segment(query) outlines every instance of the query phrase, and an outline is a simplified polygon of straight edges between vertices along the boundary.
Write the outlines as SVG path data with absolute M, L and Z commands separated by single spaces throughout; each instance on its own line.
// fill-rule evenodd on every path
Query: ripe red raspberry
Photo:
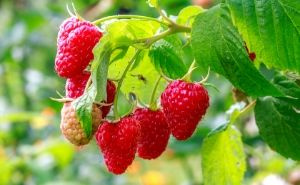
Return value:
M 138 122 L 134 118 L 130 117 L 124 117 L 119 121 L 115 123 L 111 123 L 107 121 L 100 125 L 96 134 L 96 138 L 98 145 L 102 151 L 105 163 L 109 171 L 115 174 L 120 174 L 124 173 L 129 165 L 133 162 L 137 148 L 137 144 L 140 134 L 140 126 Z
M 178 140 L 185 140 L 191 136 L 196 128 L 198 123 L 206 112 L 209 105 L 209 97 L 207 92 L 205 88 L 201 85 L 197 83 L 191 83 L 180 80 L 177 80 L 170 83 L 162 94 L 161 97 L 161 103 L 168 123 L 171 130 L 172 135 Z
M 73 77 L 80 73 L 87 67 L 89 63 L 94 57 L 92 51 L 94 47 L 102 36 L 102 34 L 96 26 L 87 21 L 80 20 L 74 17 L 72 17 L 67 19 L 61 24 L 58 35 L 57 42 L 57 54 L 55 60 L 55 69 L 59 76 L 67 78 Z
M 115 101 L 114 100 L 116 92 L 116 87 L 114 83 L 112 81 L 108 80 L 107 83 L 107 101 L 104 103 L 111 104 Z M 111 105 L 107 106 L 102 106 L 101 109 L 103 117 L 103 118 L 106 117 L 110 110 L 111 106 Z
M 66 84 L 66 88 L 65 86 L 66 92 L 66 96 L 70 98 L 75 98 L 73 99 L 80 97 L 84 92 L 85 87 L 90 76 L 90 73 L 85 71 L 71 78 L 67 79 Z
M 140 122 L 141 128 L 141 136 L 138 142 L 138 147 L 137 149 L 139 157 L 146 159 L 154 159 L 158 157 L 165 151 L 170 135 L 170 129 L 167 122 L 163 112 L 160 110 L 153 111 L 147 108 L 140 108 L 136 109 L 133 115 L 136 120 Z
M 67 139 L 73 144 L 77 146 L 88 144 L 95 132 L 96 132 L 99 125 L 102 119 L 101 112 L 99 108 L 95 105 L 93 105 L 92 116 L 92 136 L 88 138 L 84 132 L 83 128 L 82 128 L 78 119 L 76 115 L 76 113 L 70 102 L 66 103 L 65 103 L 61 111 L 61 121 L 60 128 L 62 132 L 66 139 Z

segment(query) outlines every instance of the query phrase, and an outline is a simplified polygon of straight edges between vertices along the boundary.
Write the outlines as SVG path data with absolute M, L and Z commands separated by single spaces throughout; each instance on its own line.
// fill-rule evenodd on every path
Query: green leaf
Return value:
M 191 26 L 193 23 L 196 16 L 197 15 L 202 12 L 205 11 L 201 6 L 189 6 L 183 9 L 179 12 L 178 17 L 176 22 L 179 24 L 185 25 L 187 26 Z
M 131 67 L 131 70 L 135 69 L 140 63 L 141 62 L 142 62 L 146 54 L 147 56 L 149 52 L 149 50 L 142 50 L 137 57 L 135 61 Z
M 295 107 L 295 108 L 300 110 L 300 86 L 296 83 L 296 79 L 291 79 L 291 78 L 280 74 L 276 74 L 274 78 L 273 77 L 273 81 L 278 88 L 287 96 L 283 97 L 280 97 L 279 99 L 286 102 Z
M 110 63 L 112 63 L 118 60 L 123 58 L 126 54 L 128 50 L 128 46 L 123 47 L 119 48 L 118 48 L 112 53 Z
M 91 137 L 92 129 L 92 109 L 93 103 L 97 93 L 96 86 L 92 84 L 86 93 L 72 102 L 72 106 L 73 106 L 76 112 L 76 115 L 87 137 Z
M 115 52 L 113 52 L 113 62 L 110 63 L 109 68 L 108 77 L 111 79 L 120 79 L 120 78 L 133 55 L 135 50 L 132 46 L 139 47 L 139 45 L 135 44 L 136 40 L 148 38 L 154 36 L 157 32 L 160 27 L 159 23 L 153 21 L 133 20 L 120 20 L 122 21 L 113 22 L 105 27 L 107 37 L 110 43 L 110 48 L 114 51 L 118 49 L 126 48 L 126 55 L 124 51 L 121 55 L 124 57 L 115 57 Z M 148 50 L 146 50 L 141 52 L 136 61 L 131 68 L 131 69 L 127 74 L 122 85 L 121 91 L 125 94 L 127 98 L 130 92 L 135 93 L 144 103 L 149 101 L 154 83 L 159 76 L 159 74 L 151 63 L 148 56 Z M 157 94 L 162 91 L 163 87 L 161 86 L 165 83 L 162 79 L 159 90 Z
M 202 167 L 204 179 L 204 184 L 215 185 L 238 185 L 242 184 L 243 177 L 246 169 L 245 155 L 243 151 L 241 136 L 240 132 L 236 128 L 232 126 L 222 127 L 207 136 L 204 141 L 202 151 L 202 157 L 203 155 L 202 163 Z
M 288 102 L 283 99 L 279 99 L 271 97 L 258 98 L 255 108 L 255 115 L 256 123 L 259 129 L 260 134 L 264 140 L 271 148 L 279 153 L 284 156 L 296 160 L 300 160 L 300 114 L 292 104 Z
M 105 100 L 106 100 L 106 86 L 107 80 L 108 68 L 112 51 L 109 33 L 102 38 L 96 46 L 93 51 L 94 55 L 94 59 L 92 63 L 91 69 L 91 73 L 93 85 L 97 91 L 95 99 L 96 102 L 101 102 Z
M 147 3 L 148 3 L 150 7 L 158 8 L 159 4 L 158 5 L 158 0 L 148 0 Z
M 107 26 L 106 31 L 110 36 L 110 41 L 112 44 L 112 48 L 116 48 L 125 46 L 129 46 L 133 44 L 135 40 L 147 38 L 153 36 L 157 31 L 160 26 L 160 24 L 156 22 L 152 21 L 138 20 L 120 20 L 112 23 Z
M 146 53 L 140 56 L 141 57 L 138 65 L 131 69 L 127 74 L 122 84 L 121 91 L 128 97 L 129 93 L 133 93 L 138 96 L 141 101 L 145 103 L 149 103 L 151 94 L 155 84 L 155 82 L 160 75 L 156 70 L 145 50 Z M 116 61 L 110 65 L 108 77 L 112 79 L 119 79 L 123 73 L 125 68 L 130 60 L 134 54 L 135 49 L 131 46 L 123 59 Z M 163 80 L 161 80 L 156 95 L 156 99 L 163 90 L 164 90 L 166 82 Z
M 149 55 L 151 59 L 151 60 L 154 64 L 157 71 L 161 71 L 164 74 L 170 78 L 175 79 L 177 79 L 183 76 L 187 71 L 186 67 L 183 61 L 181 53 L 181 42 L 173 42 L 169 39 L 168 41 L 162 39 L 153 44 L 151 48 L 150 47 Z
M 300 5 L 299 0 L 250 0 L 244 1 L 230 0 L 226 0 L 227 4 L 229 5 L 234 22 L 250 50 L 255 52 L 257 57 L 257 61 L 262 62 L 268 66 L 280 69 L 286 69 L 300 72 Z
M 198 15 L 196 18 L 192 28 L 192 47 L 196 60 L 203 71 L 207 71 L 209 67 L 212 70 L 224 76 L 236 87 L 240 89 L 249 95 L 255 97 L 270 95 L 273 96 L 282 96 L 282 94 L 275 86 L 265 79 L 259 71 L 258 71 L 250 60 L 247 54 L 240 36 L 232 24 L 228 9 L 224 4 L 220 4 Z
M 274 77 L 273 82 L 285 95 L 297 98 L 298 97 L 300 97 L 300 88 L 298 84 L 297 85 L 296 80 L 291 79 L 283 75 L 279 74 L 278 74 Z

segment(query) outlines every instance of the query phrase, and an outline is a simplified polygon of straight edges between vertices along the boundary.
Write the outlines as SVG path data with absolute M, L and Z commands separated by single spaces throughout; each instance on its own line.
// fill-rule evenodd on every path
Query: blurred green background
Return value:
M 1 0 L 0 5 L 0 152 L 0 185 L 77 185 L 81 184 L 130 185 L 140 184 L 145 185 L 191 185 L 202 184 L 201 167 L 201 144 L 203 139 L 209 131 L 224 123 L 227 118 L 226 112 L 234 102 L 231 91 L 232 87 L 226 80 L 219 76 L 212 75 L 209 81 L 217 86 L 220 92 L 210 87 L 211 105 L 206 116 L 191 139 L 183 142 L 175 141 L 172 137 L 168 149 L 159 159 L 148 161 L 137 158 L 124 175 L 115 176 L 108 173 L 103 163 L 101 154 L 94 141 L 85 148 L 75 148 L 64 139 L 59 130 L 61 104 L 50 100 L 49 97 L 57 97 L 56 90 L 64 92 L 64 79 L 58 78 L 54 71 L 54 61 L 56 50 L 56 37 L 60 23 L 69 16 L 66 9 L 67 4 L 71 5 L 71 1 L 65 0 Z M 297 185 L 300 181 L 300 164 L 293 161 L 285 159 L 269 149 L 260 138 L 252 114 L 236 123 L 243 134 L 243 138 L 248 167 L 245 177 L 244 184 L 255 185 Z M 91 21 L 104 16 L 118 14 L 137 14 L 157 17 L 157 13 L 146 4 L 145 0 L 73 0 L 76 7 L 83 17 Z M 162 6 L 170 15 L 177 15 L 182 8 L 192 4 L 203 5 L 207 7 L 219 2 L 211 2 L 207 0 L 162 0 Z M 195 80 L 201 77 L 195 73 Z

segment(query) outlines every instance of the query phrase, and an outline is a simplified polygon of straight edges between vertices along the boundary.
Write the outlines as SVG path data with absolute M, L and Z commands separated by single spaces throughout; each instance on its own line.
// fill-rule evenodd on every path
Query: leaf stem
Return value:
M 181 78 L 183 80 L 187 82 L 191 82 L 192 81 L 191 78 L 192 72 L 196 69 L 195 65 L 196 65 L 195 59 L 190 66 L 187 73 Z
M 149 108 L 152 110 L 156 110 L 157 108 L 157 102 L 155 100 L 155 94 L 157 90 L 159 83 L 162 77 L 163 76 L 158 76 L 160 77 L 156 80 L 155 85 L 153 89 L 152 94 L 150 99 L 150 103 Z
M 119 117 L 118 108 L 118 98 L 120 91 L 120 89 L 127 73 L 130 68 L 135 61 L 135 60 L 141 51 L 140 48 L 138 51 L 137 49 L 134 55 L 129 62 L 124 71 L 118 83 L 118 84 L 115 97 L 114 102 L 114 112 L 115 120 L 118 120 L 120 116 Z
M 134 19 L 147 20 L 157 22 L 166 26 L 169 26 L 169 24 L 165 22 L 155 18 L 151 17 L 136 15 L 112 15 L 114 16 L 109 16 L 101 18 L 92 22 L 95 25 L 97 25 L 110 20 L 117 19 Z
M 159 34 L 155 35 L 152 37 L 141 39 L 136 40 L 136 43 L 144 43 L 146 48 L 150 47 L 153 43 L 169 35 L 173 34 L 174 30 L 170 29 L 165 30 L 167 31 L 162 32 Z
M 165 15 L 163 11 L 159 8 L 157 8 L 158 11 L 162 18 L 164 19 L 171 24 L 175 24 L 174 23 L 170 18 Z
M 239 112 L 237 115 L 232 114 L 230 118 L 230 124 L 229 122 L 228 126 L 233 124 L 237 119 L 241 117 L 245 114 L 249 112 L 256 104 L 256 100 L 253 101 L 240 111 Z
M 176 24 L 173 24 L 169 26 L 169 29 L 158 34 L 148 38 L 138 39 L 134 42 L 137 43 L 144 43 L 144 47 L 147 48 L 148 48 L 154 43 L 159 40 L 168 36 L 172 34 L 183 32 L 190 32 L 192 28 Z
M 249 104 L 243 109 L 241 110 L 239 116 L 240 116 L 247 113 L 248 112 L 256 105 L 256 100 L 255 100 Z

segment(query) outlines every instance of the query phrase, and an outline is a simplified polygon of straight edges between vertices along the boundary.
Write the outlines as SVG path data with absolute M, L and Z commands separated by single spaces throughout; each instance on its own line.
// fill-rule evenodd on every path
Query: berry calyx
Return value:
M 147 108 L 140 108 L 136 109 L 133 115 L 136 120 L 139 121 L 141 128 L 141 136 L 138 142 L 137 150 L 139 158 L 140 157 L 146 159 L 154 159 L 158 157 L 165 151 L 170 135 L 170 129 L 166 120 L 165 117 L 164 113 L 160 110 L 159 109 L 154 111 Z
M 96 134 L 96 138 L 98 145 L 102 151 L 105 163 L 109 171 L 115 174 L 120 174 L 124 173 L 129 165 L 133 162 L 137 148 L 137 145 L 140 134 L 140 126 L 137 120 L 132 117 L 125 117 L 114 123 L 108 122 L 110 121 L 105 121 L 100 125 Z
M 64 103 L 64 105 L 61 111 L 61 121 L 60 128 L 62 132 L 66 139 L 70 141 L 73 144 L 77 146 L 81 146 L 89 143 L 89 142 L 96 131 L 102 119 L 101 112 L 101 110 L 95 105 L 93 105 L 92 116 L 92 133 L 91 137 L 87 137 L 82 127 L 81 126 L 79 121 L 76 115 L 75 109 L 72 107 L 71 102 L 67 102 L 69 103 Z
M 55 69 L 58 75 L 62 77 L 69 78 L 73 77 L 82 72 L 88 65 L 93 58 L 94 58 L 92 50 L 102 36 L 102 34 L 99 29 L 88 21 L 80 20 L 76 17 L 72 17 L 67 19 L 61 24 L 58 35 L 57 42 L 57 52 L 55 60 Z
M 194 132 L 198 123 L 206 112 L 209 105 L 209 98 L 208 93 L 202 85 L 198 83 L 186 82 L 182 80 L 175 80 L 169 84 L 161 96 L 161 104 L 164 112 L 172 134 L 177 140 L 185 140 L 189 138 Z

